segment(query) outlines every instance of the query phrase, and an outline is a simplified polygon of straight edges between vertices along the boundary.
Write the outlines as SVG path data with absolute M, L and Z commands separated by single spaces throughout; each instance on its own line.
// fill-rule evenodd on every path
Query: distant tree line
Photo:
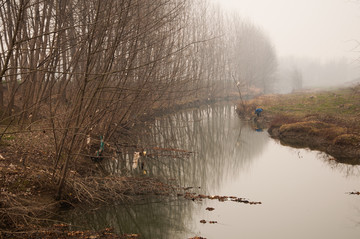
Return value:
M 359 72 L 355 63 L 345 58 L 326 60 L 307 58 L 285 57 L 279 59 L 279 66 L 277 76 L 279 79 L 275 87 L 278 92 L 286 93 L 303 88 L 325 87 L 344 86 L 350 86 L 355 79 L 358 78 Z M 302 82 L 300 88 L 297 79 L 299 79 L 299 73 Z
M 260 89 L 264 92 L 270 91 L 274 80 L 273 74 L 277 65 L 276 55 L 271 43 L 266 35 L 254 25 L 235 16 L 229 16 L 206 1 L 200 0 L 60 0 L 0 0 L 0 111 L 2 123 L 9 122 L 17 124 L 25 130 L 31 127 L 52 132 L 55 155 L 54 168 L 58 181 L 60 195 L 71 163 L 75 163 L 86 144 L 88 136 L 95 133 L 109 139 L 117 132 L 125 128 L 131 128 L 140 116 L 150 112 L 153 108 L 170 107 L 175 103 L 213 97 L 225 96 L 234 89 L 233 76 L 244 91 L 253 87 Z

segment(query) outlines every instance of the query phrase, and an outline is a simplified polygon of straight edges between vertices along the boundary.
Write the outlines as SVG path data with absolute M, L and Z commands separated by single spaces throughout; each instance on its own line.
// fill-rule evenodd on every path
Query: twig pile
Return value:
M 117 201 L 122 201 L 131 199 L 131 196 L 138 195 L 169 195 L 175 192 L 176 188 L 170 185 L 166 184 L 155 178 L 139 177 L 87 177 L 85 178 L 77 178 L 71 183 L 67 183 L 67 195 L 80 202 L 85 202 L 90 204 L 102 202 L 103 203 L 107 203 Z

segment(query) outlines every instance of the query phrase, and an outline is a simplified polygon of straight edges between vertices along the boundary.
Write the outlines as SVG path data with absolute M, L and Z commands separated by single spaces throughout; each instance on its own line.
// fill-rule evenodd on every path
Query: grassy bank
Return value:
M 360 86 L 355 87 L 324 91 L 308 91 L 300 92 L 284 95 L 270 95 L 262 96 L 238 105 L 238 112 L 240 116 L 260 122 L 267 127 L 269 132 L 272 137 L 277 138 L 284 144 L 299 147 L 306 147 L 323 151 L 331 155 L 338 160 L 345 160 L 351 163 L 360 163 L 360 157 Z M 265 110 L 259 119 L 254 116 L 254 110 L 259 107 Z

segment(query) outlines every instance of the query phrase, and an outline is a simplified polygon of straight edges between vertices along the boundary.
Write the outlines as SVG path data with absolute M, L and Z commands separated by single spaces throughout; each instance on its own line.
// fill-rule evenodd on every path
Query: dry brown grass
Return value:
M 84 158 L 77 162 L 77 166 L 73 168 L 78 170 L 69 170 L 68 177 L 64 190 L 64 196 L 61 201 L 56 201 L 55 197 L 57 186 L 57 178 L 53 176 L 54 159 L 52 142 L 46 132 L 40 131 L 32 131 L 34 132 L 12 133 L 4 136 L 0 146 L 0 232 L 6 230 L 14 230 L 15 228 L 30 229 L 33 225 L 37 225 L 49 220 L 62 206 L 88 205 L 134 200 L 134 195 L 141 195 L 152 194 L 161 195 L 168 195 L 176 192 L 177 188 L 162 182 L 159 179 L 147 177 L 135 177 L 105 176 L 98 170 L 97 165 L 88 158 Z
M 356 133 L 360 133 L 360 122 L 358 119 L 360 115 L 360 86 L 357 87 L 341 89 L 330 91 L 296 92 L 298 93 L 283 95 L 269 95 L 261 96 L 246 102 L 247 107 L 251 107 L 254 109 L 260 107 L 264 109 L 263 115 L 269 119 L 270 125 L 280 125 L 288 121 L 292 123 L 304 121 L 318 121 L 336 125 L 350 129 Z M 242 114 L 254 115 L 253 111 L 245 111 L 239 113 Z M 239 110 L 241 110 L 240 103 L 238 105 Z
M 344 134 L 340 135 L 334 139 L 334 145 L 341 145 L 339 146 L 345 145 L 349 145 L 355 147 L 359 147 L 360 145 L 360 137 L 359 135 L 349 134 Z
M 347 129 L 342 127 L 339 127 L 333 124 L 330 124 L 318 121 L 303 121 L 305 122 L 300 122 L 284 124 L 280 126 L 279 131 L 281 135 L 285 135 L 294 134 L 298 135 L 301 134 L 305 134 L 310 136 L 314 136 L 323 137 L 329 140 L 332 140 L 339 135 L 345 134 L 347 133 Z
M 247 107 L 256 108 L 260 107 L 264 109 L 262 115 L 263 119 L 268 125 L 270 135 L 279 139 L 286 144 L 314 148 L 328 152 L 334 155 L 338 158 L 360 158 L 360 123 L 359 119 L 360 113 L 360 86 L 342 89 L 330 91 L 306 92 L 299 92 L 287 95 L 270 95 L 262 96 L 246 102 Z M 254 111 L 245 110 L 247 111 L 238 112 L 240 116 L 247 114 L 249 118 L 254 117 Z

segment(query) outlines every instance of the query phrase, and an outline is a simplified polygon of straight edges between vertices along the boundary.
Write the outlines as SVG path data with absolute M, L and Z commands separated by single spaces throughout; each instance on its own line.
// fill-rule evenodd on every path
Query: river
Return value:
M 138 144 L 144 146 L 148 156 L 141 159 L 144 164 L 142 169 L 133 169 L 132 158 L 133 152 L 130 151 L 115 163 L 109 164 L 108 169 L 113 171 L 117 170 L 124 175 L 138 174 L 144 177 L 154 176 L 177 183 L 183 187 L 193 187 L 189 192 L 208 195 L 235 196 L 262 203 L 253 205 L 229 201 L 222 202 L 206 199 L 199 201 L 186 200 L 182 197 L 145 197 L 133 203 L 101 207 L 97 209 L 67 214 L 66 220 L 73 224 L 96 230 L 111 226 L 119 233 L 139 233 L 142 238 L 177 238 L 182 239 L 199 236 L 209 239 L 216 238 L 260 238 L 322 238 L 333 239 L 344 238 L 350 239 L 360 238 L 360 196 L 347 194 L 348 192 L 360 190 L 360 166 L 339 163 L 322 153 L 305 149 L 298 149 L 284 146 L 269 137 L 268 133 L 247 122 L 241 121 L 236 115 L 234 105 L 222 104 L 191 110 L 186 110 L 157 119 L 139 139 Z M 218 222 L 210 225 L 209 220 Z M 213 211 L 205 210 L 212 206 Z M 199 223 L 204 219 L 207 223 Z

